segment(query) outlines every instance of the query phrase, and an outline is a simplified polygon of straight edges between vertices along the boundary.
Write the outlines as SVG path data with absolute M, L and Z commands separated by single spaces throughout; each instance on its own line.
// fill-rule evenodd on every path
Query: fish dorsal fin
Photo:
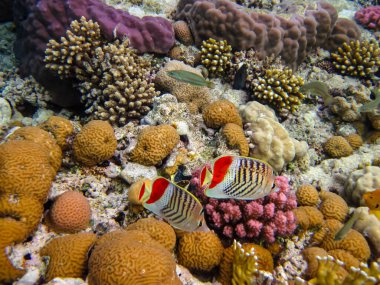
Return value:
M 151 188 L 152 185 L 150 180 L 147 180 L 143 182 L 141 187 L 140 190 L 138 200 L 143 202 L 144 203 L 149 199 L 151 192 L 152 189 Z
M 171 182 L 165 178 L 163 177 L 158 177 L 154 179 L 152 183 L 150 196 L 149 199 L 144 203 L 149 204 L 150 204 L 154 203 L 160 199 L 164 194 L 167 188 Z
M 211 182 L 212 178 L 212 174 L 208 168 L 207 166 L 204 166 L 200 174 L 200 186 L 202 187 L 209 184 Z
M 232 156 L 222 156 L 220 157 L 219 157 L 214 161 L 213 166 L 212 180 L 210 185 L 209 188 L 213 188 L 214 187 L 223 181 L 228 171 L 230 166 L 235 158 Z

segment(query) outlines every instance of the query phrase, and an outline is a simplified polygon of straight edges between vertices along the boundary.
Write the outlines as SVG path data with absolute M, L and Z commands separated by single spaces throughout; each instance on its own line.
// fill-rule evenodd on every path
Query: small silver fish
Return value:
M 215 84 L 207 80 L 201 76 L 195 73 L 184 70 L 170 70 L 172 71 L 167 71 L 167 74 L 171 77 L 177 80 L 181 81 L 197 86 L 205 86 L 209 88 L 214 88 Z
M 266 163 L 260 160 L 248 157 L 236 156 L 223 156 L 216 158 L 212 165 L 211 171 L 206 167 L 203 168 L 200 175 L 201 187 L 206 186 L 204 191 L 206 196 L 213 198 L 224 199 L 229 198 L 249 200 L 254 200 L 268 195 L 277 189 L 274 182 L 275 180 L 275 176 L 272 168 Z

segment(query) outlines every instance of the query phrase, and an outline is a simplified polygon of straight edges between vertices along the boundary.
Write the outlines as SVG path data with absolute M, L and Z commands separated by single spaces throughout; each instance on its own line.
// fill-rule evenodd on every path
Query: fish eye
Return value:
M 202 220 L 201 222 L 200 220 L 198 225 L 200 228 L 203 224 Z

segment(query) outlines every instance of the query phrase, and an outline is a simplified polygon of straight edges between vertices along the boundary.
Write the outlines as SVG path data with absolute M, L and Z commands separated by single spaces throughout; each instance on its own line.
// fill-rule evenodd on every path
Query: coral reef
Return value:
M 176 19 L 187 20 L 197 45 L 211 37 L 216 40 L 226 40 L 235 50 L 244 50 L 250 48 L 254 48 L 262 59 L 269 55 L 280 56 L 287 64 L 300 64 L 306 56 L 306 50 L 321 46 L 334 47 L 335 42 L 341 43 L 351 39 L 356 41 L 360 36 L 360 31 L 354 22 L 344 19 L 337 20 L 337 12 L 333 6 L 325 2 L 319 2 L 315 9 L 306 10 L 304 17 L 295 17 L 288 19 L 273 15 L 254 12 L 247 13 L 234 3 L 225 0 L 213 1 L 181 0 L 178 4 Z
M 192 45 L 194 41 L 190 30 L 188 24 L 184 21 L 177 21 L 173 23 L 173 26 L 176 39 L 182 43 L 186 45 Z
M 359 217 L 357 221 L 355 223 L 353 228 L 366 236 L 372 246 L 373 249 L 375 254 L 380 255 L 380 220 L 374 215 L 370 214 L 367 207 L 360 207 L 358 208 L 354 211 L 359 213 Z
M 85 229 L 89 226 L 91 215 L 91 209 L 88 201 L 86 197 L 84 197 L 82 193 L 74 191 L 67 191 L 57 197 L 47 215 L 48 222 L 52 227 L 55 231 L 59 232 L 70 233 L 75 233 Z
M 113 128 L 109 123 L 103 121 L 97 120 L 93 120 L 88 123 L 84 125 L 80 132 L 75 136 L 73 143 L 73 152 L 76 159 L 80 162 L 88 166 L 93 166 L 99 163 L 112 157 L 113 156 L 117 146 L 117 143 Z
M 363 145 L 363 141 L 362 137 L 358 134 L 351 134 L 346 136 L 345 135 L 344 139 L 347 140 L 351 147 L 355 150 L 359 148 Z
M 378 30 L 380 29 L 380 6 L 368 6 L 370 7 L 363 8 L 356 12 L 355 15 L 355 20 L 363 26 L 369 29 Z
M 323 149 L 325 153 L 331 157 L 338 158 L 348 156 L 352 154 L 353 150 L 349 143 L 344 137 L 340 136 L 333 136 L 327 140 L 323 146 Z
M 225 99 L 223 99 L 214 102 L 205 107 L 203 111 L 203 119 L 207 127 L 218 129 L 228 123 L 232 123 L 238 126 L 242 127 L 242 120 L 236 107 L 233 103 Z
M 226 138 L 227 144 L 230 147 L 237 147 L 241 156 L 248 156 L 249 152 L 249 145 L 245 136 L 242 128 L 234 123 L 228 123 L 223 126 L 222 131 L 223 136 Z
M 96 119 L 107 120 L 116 125 L 124 125 L 127 121 L 140 118 L 149 112 L 153 97 L 159 94 L 155 91 L 154 84 L 150 81 L 151 71 L 149 62 L 136 54 L 129 46 L 129 39 L 108 43 L 102 38 L 98 24 L 81 16 L 80 22 L 75 20 L 71 24 L 66 36 L 61 38 L 59 43 L 55 40 L 50 40 L 47 46 L 45 60 L 47 68 L 58 73 L 62 78 L 70 78 L 79 81 L 78 88 L 82 94 L 81 100 L 85 105 L 87 114 Z
M 342 74 L 356 77 L 369 78 L 378 71 L 380 63 L 380 49 L 378 43 L 374 42 L 356 40 L 348 43 L 343 43 L 341 47 L 339 47 L 335 53 L 331 53 L 332 62 L 335 68 Z
M 209 77 L 219 77 L 223 76 L 228 66 L 230 60 L 232 56 L 231 52 L 232 48 L 225 40 L 219 41 L 211 38 L 206 40 L 202 41 L 200 55 L 201 53 L 201 63 L 205 66 L 209 73 Z
M 346 202 L 343 198 L 336 194 L 331 192 L 326 191 L 322 191 L 319 195 L 322 201 L 319 207 L 319 209 L 322 213 L 325 219 L 334 219 L 339 221 L 342 222 L 344 221 L 348 213 L 348 206 Z
M 137 144 L 130 154 L 130 159 L 133 161 L 143 165 L 150 166 L 156 165 L 162 161 L 166 157 L 167 157 L 179 141 L 179 136 L 175 128 L 169 125 L 161 125 L 157 126 L 148 126 L 141 131 L 139 135 Z
M 319 194 L 317 190 L 314 186 L 306 184 L 304 184 L 297 188 L 296 194 L 297 200 L 297 204 L 301 206 L 316 206 L 318 205 L 320 201 Z
M 67 119 L 63 117 L 55 116 L 50 116 L 49 119 L 40 125 L 40 128 L 44 129 L 44 130 L 49 132 L 54 138 L 57 143 L 61 148 L 63 150 L 67 149 L 69 145 L 68 140 L 70 136 L 72 136 L 74 132 L 74 128 L 72 122 Z

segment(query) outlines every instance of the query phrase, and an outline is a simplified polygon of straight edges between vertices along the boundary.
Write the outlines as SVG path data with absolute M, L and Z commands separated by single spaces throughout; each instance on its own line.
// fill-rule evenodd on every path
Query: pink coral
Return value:
M 257 242 L 264 241 L 268 243 L 273 243 L 278 236 L 284 237 L 293 233 L 296 227 L 296 222 L 292 211 L 297 205 L 295 195 L 290 188 L 289 181 L 286 177 L 278 176 L 275 181 L 278 191 L 263 198 L 251 201 L 228 199 L 215 199 L 209 198 L 204 195 L 203 190 L 199 185 L 199 179 L 193 178 L 190 183 L 190 189 L 199 199 L 205 206 L 205 215 L 208 226 L 216 232 L 221 237 L 228 241 L 232 241 L 234 238 L 241 241 Z M 192 177 L 198 177 L 199 170 L 196 170 Z
M 380 6 L 369 6 L 369 7 L 361 9 L 355 13 L 355 20 L 361 24 L 361 25 L 366 27 L 369 29 L 380 30 Z

